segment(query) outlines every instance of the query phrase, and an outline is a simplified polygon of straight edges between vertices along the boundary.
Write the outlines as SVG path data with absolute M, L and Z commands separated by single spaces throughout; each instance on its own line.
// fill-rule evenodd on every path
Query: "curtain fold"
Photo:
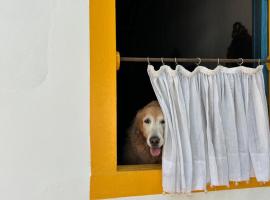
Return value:
M 162 163 L 162 175 L 163 189 L 165 192 L 174 193 L 190 192 L 193 190 L 206 190 L 208 184 L 215 186 L 224 185 L 229 185 L 229 181 L 248 181 L 250 177 L 255 176 L 258 181 L 268 181 L 270 176 L 269 151 L 269 125 L 267 105 L 264 87 L 264 83 L 262 71 L 263 66 L 261 65 L 256 68 L 249 68 L 241 66 L 233 68 L 227 68 L 220 65 L 213 70 L 208 69 L 200 65 L 192 72 L 187 71 L 183 66 L 178 65 L 175 70 L 164 64 L 157 72 L 152 65 L 148 65 L 148 72 L 152 86 L 162 109 L 166 121 Z

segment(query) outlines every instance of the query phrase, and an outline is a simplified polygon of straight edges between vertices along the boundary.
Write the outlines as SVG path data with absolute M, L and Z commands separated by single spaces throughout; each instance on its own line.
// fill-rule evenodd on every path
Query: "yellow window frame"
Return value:
M 117 166 L 117 135 L 116 122 L 117 118 L 116 111 L 117 113 L 116 100 L 117 100 L 116 85 L 117 56 L 116 47 L 116 23 L 115 0 L 91 0 L 90 3 L 90 86 L 91 93 L 90 102 L 90 124 L 91 156 L 90 198 L 95 199 L 152 194 L 158 194 L 162 193 L 161 176 L 161 170 L 160 166 L 151 166 L 146 165 L 140 166 Z M 232 183 L 230 188 L 222 187 L 209 188 L 209 190 L 223 190 L 266 186 L 270 186 L 270 183 L 263 185 L 259 183 L 253 178 L 249 183 L 241 183 L 237 186 Z

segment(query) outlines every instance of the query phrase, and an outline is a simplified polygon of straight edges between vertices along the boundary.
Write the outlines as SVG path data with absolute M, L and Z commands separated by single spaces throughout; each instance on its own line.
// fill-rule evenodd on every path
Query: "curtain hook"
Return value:
M 196 62 L 197 66 L 199 66 L 201 62 L 201 58 L 196 58 L 200 61 L 197 63 Z
M 162 57 L 161 56 L 161 61 L 164 66 L 165 64 Z
M 177 58 L 175 56 L 175 64 L 178 65 L 179 65 L 177 61 Z
M 218 57 L 218 65 L 220 65 L 220 61 Z
M 241 67 L 244 62 L 243 58 L 238 58 L 241 59 L 241 63 L 238 63 Z
M 147 57 L 148 66 L 149 65 L 151 65 L 149 57 Z

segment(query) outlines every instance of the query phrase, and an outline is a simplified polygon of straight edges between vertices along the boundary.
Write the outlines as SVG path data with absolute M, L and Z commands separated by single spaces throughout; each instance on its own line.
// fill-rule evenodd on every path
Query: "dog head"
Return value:
M 143 135 L 146 140 L 146 142 L 150 149 L 150 152 L 153 157 L 159 156 L 161 154 L 161 150 L 164 143 L 164 130 L 165 124 L 164 117 L 158 102 L 156 101 L 152 101 L 139 111 L 136 116 L 137 126 L 138 130 L 139 128 L 139 133 Z

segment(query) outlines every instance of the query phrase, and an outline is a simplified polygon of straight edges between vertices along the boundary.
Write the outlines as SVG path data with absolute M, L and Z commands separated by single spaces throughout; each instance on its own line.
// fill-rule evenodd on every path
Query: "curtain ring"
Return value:
M 220 61 L 218 57 L 218 65 L 220 65 Z
M 197 66 L 199 66 L 201 62 L 201 58 L 196 58 L 200 61 L 197 63 L 196 62 Z
M 148 66 L 149 65 L 151 65 L 149 57 L 147 57 Z
M 177 58 L 175 56 L 175 64 L 178 65 L 179 65 L 177 62 Z
M 238 63 L 241 67 L 244 62 L 243 58 L 238 58 L 241 59 L 241 63 Z
M 161 56 L 161 61 L 164 66 L 165 64 L 162 57 Z

